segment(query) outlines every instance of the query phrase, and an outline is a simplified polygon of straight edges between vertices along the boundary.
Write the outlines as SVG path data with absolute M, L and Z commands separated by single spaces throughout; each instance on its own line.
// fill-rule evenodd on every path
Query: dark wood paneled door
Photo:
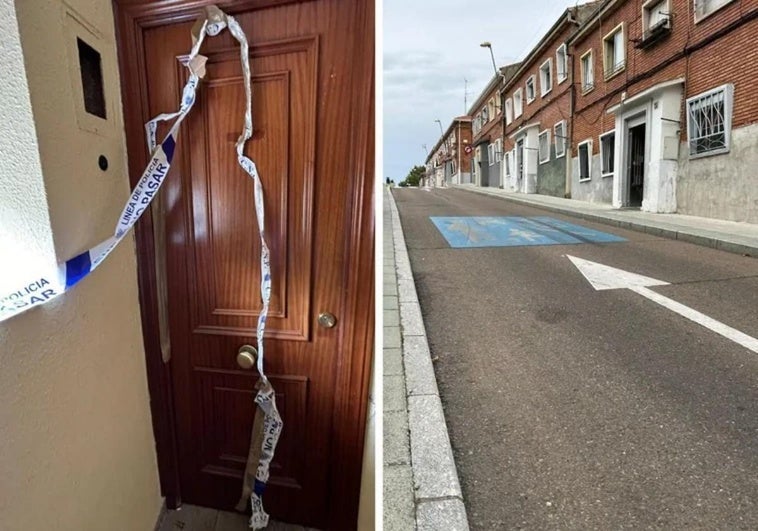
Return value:
M 264 500 L 267 510 L 277 519 L 323 528 L 342 527 L 329 511 L 356 512 L 360 448 L 339 438 L 365 421 L 366 383 L 370 311 L 364 307 L 373 304 L 373 255 L 360 254 L 355 246 L 368 249 L 372 168 L 373 110 L 373 0 L 317 0 L 306 2 L 240 2 L 219 6 L 235 16 L 249 37 L 252 77 L 254 134 L 245 151 L 256 163 L 264 185 L 268 242 L 272 252 L 273 293 L 266 333 L 266 371 L 275 388 L 284 426 Z M 237 166 L 234 146 L 242 125 L 245 102 L 238 46 L 228 32 L 206 40 L 200 53 L 209 57 L 196 104 L 180 130 L 176 154 L 164 191 L 171 359 L 165 376 L 173 423 L 179 495 L 182 502 L 232 510 L 239 497 L 254 412 L 255 371 L 240 368 L 235 360 L 240 346 L 255 343 L 255 326 L 260 307 L 259 238 L 254 209 L 252 180 Z M 191 45 L 190 29 L 199 9 L 181 12 L 168 6 L 153 16 L 144 15 L 136 51 L 146 77 L 142 95 L 147 117 L 176 108 L 187 72 L 181 64 Z M 319 312 L 331 312 L 338 320 L 333 328 L 318 326 Z M 340 492 L 346 482 L 352 486 L 348 493 Z M 344 405 L 357 399 L 361 407 Z

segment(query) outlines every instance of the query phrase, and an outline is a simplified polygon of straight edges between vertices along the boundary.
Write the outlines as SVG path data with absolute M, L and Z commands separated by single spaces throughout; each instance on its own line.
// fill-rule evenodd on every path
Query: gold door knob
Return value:
M 257 352 L 256 348 L 250 345 L 243 345 L 239 350 L 237 356 L 237 362 L 240 368 L 248 370 L 254 367 L 256 363 L 257 357 Z
M 335 316 L 331 313 L 327 312 L 321 312 L 318 317 L 318 322 L 321 327 L 326 328 L 333 328 L 336 324 L 337 320 Z

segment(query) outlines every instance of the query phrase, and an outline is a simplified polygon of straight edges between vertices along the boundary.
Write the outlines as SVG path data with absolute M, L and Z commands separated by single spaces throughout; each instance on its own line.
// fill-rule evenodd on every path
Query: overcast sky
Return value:
M 464 78 L 468 80 L 468 106 L 472 104 L 495 74 L 488 50 L 478 45 L 485 40 L 491 42 L 498 66 L 520 61 L 531 50 L 566 8 L 577 4 L 576 0 L 424 0 L 383 0 L 384 120 L 384 175 L 398 182 L 403 180 L 413 165 L 423 164 L 426 157 L 422 145 L 432 148 L 441 135 L 436 119 L 441 119 L 443 129 L 447 129 L 453 118 L 464 114 Z

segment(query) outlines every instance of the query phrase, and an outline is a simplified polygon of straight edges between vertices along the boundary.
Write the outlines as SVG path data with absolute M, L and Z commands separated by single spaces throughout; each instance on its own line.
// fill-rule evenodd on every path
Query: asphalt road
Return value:
M 572 255 L 672 283 L 651 289 L 752 336 L 758 338 L 758 260 L 568 217 L 459 190 L 398 190 L 394 192 L 403 225 L 458 470 L 471 529 L 758 529 L 758 355 L 628 290 L 595 291 L 565 255 Z M 429 216 L 548 216 L 627 238 L 622 243 L 452 249 Z

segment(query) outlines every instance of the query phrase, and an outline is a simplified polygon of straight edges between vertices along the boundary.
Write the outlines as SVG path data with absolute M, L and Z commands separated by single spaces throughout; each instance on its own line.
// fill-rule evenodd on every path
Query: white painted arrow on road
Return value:
M 566 255 L 596 290 L 628 289 L 645 297 L 676 313 L 721 335 L 758 354 L 758 340 L 740 331 L 726 325 L 700 312 L 653 291 L 647 288 L 651 286 L 667 285 L 670 283 L 568 255 Z

